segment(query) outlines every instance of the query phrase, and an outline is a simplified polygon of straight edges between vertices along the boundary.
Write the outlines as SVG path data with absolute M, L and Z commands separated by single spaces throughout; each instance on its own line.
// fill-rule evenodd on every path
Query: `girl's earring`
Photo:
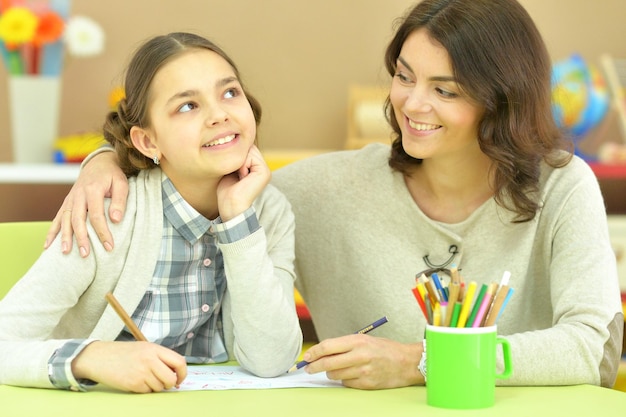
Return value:
M 159 165 L 160 163 L 160 161 L 157 155 L 156 154 L 153 158 L 153 161 L 155 165 Z

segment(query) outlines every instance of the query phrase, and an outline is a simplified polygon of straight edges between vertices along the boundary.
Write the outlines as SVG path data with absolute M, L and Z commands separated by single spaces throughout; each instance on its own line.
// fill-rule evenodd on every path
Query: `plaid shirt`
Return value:
M 225 362 L 228 358 L 224 343 L 221 313 L 221 305 L 226 289 L 226 280 L 222 255 L 216 243 L 230 243 L 245 237 L 260 228 L 254 207 L 223 224 L 219 216 L 214 222 L 206 219 L 188 204 L 177 191 L 169 179 L 163 174 L 162 190 L 163 208 L 163 235 L 159 258 L 150 284 L 137 308 L 132 315 L 133 320 L 149 341 L 168 347 L 184 356 L 189 363 Z M 71 362 L 92 340 L 72 340 L 56 351 L 49 361 L 49 376 L 53 384 L 59 388 L 84 390 L 89 381 L 76 381 L 71 372 Z M 125 327 L 116 340 L 121 341 L 135 340 Z

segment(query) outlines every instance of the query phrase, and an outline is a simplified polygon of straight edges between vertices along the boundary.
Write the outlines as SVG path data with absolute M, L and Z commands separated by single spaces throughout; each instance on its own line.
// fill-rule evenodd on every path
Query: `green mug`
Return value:
M 452 409 L 471 409 L 486 408 L 494 405 L 495 399 L 495 378 L 507 379 L 512 375 L 512 364 L 510 356 L 510 346 L 508 340 L 497 336 L 497 326 L 466 328 L 447 327 L 427 325 L 425 334 L 426 348 L 427 404 L 436 407 Z M 496 345 L 502 345 L 504 368 L 502 373 L 497 373 L 496 366 Z

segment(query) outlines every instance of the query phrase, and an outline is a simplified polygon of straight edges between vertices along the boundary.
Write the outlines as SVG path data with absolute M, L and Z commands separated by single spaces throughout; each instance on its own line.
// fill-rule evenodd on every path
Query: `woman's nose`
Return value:
M 405 110 L 413 112 L 425 112 L 430 111 L 432 107 L 430 102 L 426 91 L 418 86 L 415 86 L 408 94 L 405 103 Z

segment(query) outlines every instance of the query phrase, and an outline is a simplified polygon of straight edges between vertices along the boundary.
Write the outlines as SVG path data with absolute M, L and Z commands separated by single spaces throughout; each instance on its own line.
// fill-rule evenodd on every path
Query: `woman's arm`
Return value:
M 113 238 L 107 224 L 104 209 L 104 197 L 111 197 L 111 204 L 108 211 L 110 219 L 116 223 L 122 220 L 126 207 L 126 201 L 128 194 L 128 182 L 126 177 L 118 166 L 115 153 L 109 148 L 102 148 L 89 155 L 83 163 L 79 176 L 53 220 L 47 235 L 44 247 L 48 248 L 56 236 L 61 232 L 61 250 L 65 254 L 70 253 L 73 242 L 72 236 L 75 234 L 80 253 L 83 258 L 88 256 L 90 251 L 90 245 L 86 227 L 86 220 L 87 214 L 98 235 L 100 241 L 107 251 L 111 251 L 114 246 Z

